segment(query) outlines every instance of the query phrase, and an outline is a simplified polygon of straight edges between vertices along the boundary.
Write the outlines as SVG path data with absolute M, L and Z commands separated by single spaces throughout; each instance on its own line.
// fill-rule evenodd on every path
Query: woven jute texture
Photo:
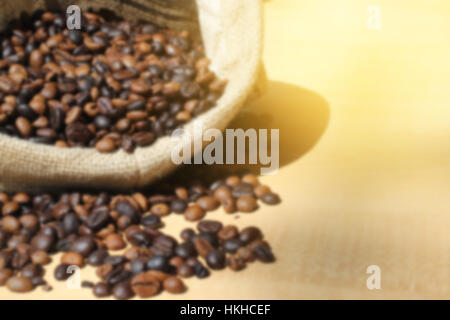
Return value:
M 127 189 L 143 186 L 165 175 L 176 167 L 171 158 L 172 149 L 182 141 L 190 143 L 203 137 L 194 134 L 194 121 L 204 129 L 213 128 L 223 130 L 246 100 L 260 83 L 264 82 L 261 62 L 262 42 L 262 8 L 260 0 L 175 0 L 71 1 L 48 0 L 40 1 L 14 0 L 16 1 L 0 1 L 0 29 L 5 27 L 7 22 L 25 12 L 30 13 L 38 8 L 66 10 L 67 6 L 74 4 L 79 5 L 82 10 L 104 8 L 126 19 L 152 21 L 160 25 L 179 29 L 184 28 L 200 33 L 206 48 L 207 55 L 212 61 L 211 67 L 219 77 L 229 80 L 227 88 L 215 107 L 184 126 L 185 132 L 195 138 L 190 142 L 182 137 L 178 139 L 167 137 L 160 138 L 151 146 L 137 149 L 131 156 L 122 150 L 112 154 L 101 154 L 93 148 L 61 148 L 38 144 L 0 134 L 0 190 L 10 191 L 25 190 L 39 190 L 69 187 L 99 187 L 111 189 Z

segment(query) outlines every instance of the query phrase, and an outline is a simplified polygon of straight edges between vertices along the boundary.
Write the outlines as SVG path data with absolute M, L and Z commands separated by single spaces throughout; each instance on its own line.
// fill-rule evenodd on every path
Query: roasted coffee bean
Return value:
M 120 266 L 115 268 L 110 272 L 110 273 L 106 275 L 106 281 L 109 285 L 113 286 L 130 278 L 131 274 L 131 272 L 127 271 Z
M 182 231 L 180 235 L 181 238 L 186 241 L 190 241 L 194 239 L 195 233 L 196 232 L 192 229 L 188 228 L 183 230 Z
M 236 204 L 237 210 L 241 212 L 252 212 L 256 210 L 258 206 L 255 198 L 250 196 L 243 196 L 238 199 L 237 198 Z
M 254 187 L 252 184 L 244 182 L 239 182 L 239 183 L 235 185 L 232 189 L 232 193 L 233 197 L 237 198 L 244 197 L 254 197 L 254 190 L 253 192 Z
M 239 248 L 243 246 L 243 244 L 241 240 L 237 238 L 234 238 L 224 241 L 223 246 L 224 250 L 229 253 L 236 253 Z
M 136 275 L 145 271 L 146 269 L 146 264 L 147 260 L 141 256 L 130 262 L 130 271 L 135 275 Z
M 123 300 L 132 298 L 134 295 L 134 293 L 132 289 L 129 281 L 125 281 L 117 284 L 113 286 L 112 292 L 115 298 L 118 299 Z
M 210 268 L 215 270 L 219 270 L 224 268 L 226 263 L 225 256 L 225 255 L 222 251 L 218 250 L 212 250 L 207 254 L 206 259 L 207 263 Z
M 199 255 L 205 258 L 206 258 L 209 253 L 209 252 L 213 250 L 213 246 L 207 241 L 204 239 L 200 237 L 196 237 L 194 240 L 194 245 L 195 249 Z
M 170 270 L 170 267 L 169 262 L 167 258 L 162 256 L 155 256 L 150 258 L 149 258 L 146 263 L 146 268 L 150 270 L 157 270 L 165 272 L 166 271 Z
M 26 277 L 22 276 L 13 276 L 7 280 L 6 285 L 8 289 L 14 292 L 18 292 L 20 293 L 32 291 L 34 287 L 30 279 Z
M 197 199 L 196 204 L 201 208 L 206 211 L 212 211 L 218 208 L 219 204 L 217 200 L 215 198 L 208 196 L 204 196 L 206 197 L 199 197 L 201 198 Z
M 223 226 L 221 222 L 217 221 L 207 220 L 203 220 L 197 224 L 197 229 L 201 232 L 208 232 L 217 233 L 221 230 Z
M 180 257 L 184 259 L 186 259 L 192 256 L 195 256 L 197 252 L 196 253 L 196 248 L 195 248 L 193 243 L 191 242 L 185 242 L 183 243 L 178 245 L 175 249 L 175 254 Z
M 97 297 L 101 298 L 110 296 L 111 295 L 111 291 L 109 286 L 105 283 L 99 282 L 101 283 L 97 283 L 93 288 L 93 294 Z
M 67 280 L 71 275 L 73 271 L 70 270 L 70 265 L 66 264 L 61 264 L 57 266 L 54 271 L 54 275 L 55 279 L 60 281 L 65 280 Z
M 164 290 L 168 291 L 168 292 L 176 294 L 184 292 L 186 289 L 186 288 L 182 280 L 176 277 L 172 276 L 164 280 L 163 283 Z
M 85 237 L 81 237 L 74 241 L 70 249 L 73 252 L 80 254 L 84 257 L 86 257 L 92 252 L 96 249 L 97 246 L 95 241 L 93 237 L 87 236 L 83 236 Z
M 244 269 L 246 265 L 246 264 L 245 260 L 239 257 L 235 256 L 229 256 L 227 259 L 227 266 L 234 271 L 238 271 Z
M 264 237 L 263 236 L 260 230 L 256 227 L 247 227 L 240 232 L 239 237 L 240 241 L 245 244 L 248 244 L 256 240 L 260 240 Z
M 214 191 L 214 196 L 218 201 L 222 203 L 227 200 L 232 198 L 232 194 L 229 188 L 225 186 L 218 186 Z
M 270 248 L 266 246 L 260 245 L 257 246 L 253 248 L 253 253 L 256 258 L 257 259 L 265 263 L 269 263 L 275 261 L 275 258 Z
M 192 267 L 185 263 L 181 265 L 177 268 L 177 275 L 181 276 L 179 277 L 187 278 L 191 277 L 194 273 L 194 271 Z
M 43 269 L 41 265 L 31 263 L 27 265 L 21 270 L 21 275 L 24 277 L 30 278 L 30 279 L 34 277 L 41 276 L 43 273 Z
M 187 207 L 187 202 L 181 199 L 174 199 L 171 203 L 171 211 L 175 213 L 184 213 Z
M 111 234 L 107 236 L 104 241 L 106 245 L 106 247 L 110 250 L 120 250 L 124 248 L 125 248 L 126 244 L 121 234 Z
M 209 243 L 214 247 L 217 248 L 219 245 L 219 240 L 216 233 L 208 232 L 202 232 L 197 235 L 196 238 L 201 238 Z
M 118 255 L 111 256 L 107 255 L 109 256 L 105 257 L 104 262 L 105 264 L 109 264 L 113 266 L 117 266 L 122 264 L 126 262 L 126 258 L 124 256 Z
M 82 267 L 84 263 L 83 258 L 83 257 L 81 254 L 72 252 L 65 252 L 61 257 L 61 264 L 72 265 L 79 266 L 77 267 Z
M 98 249 L 90 254 L 87 259 L 87 263 L 93 266 L 99 266 L 103 264 L 105 259 L 108 255 L 108 253 L 106 250 L 102 249 Z
M 167 215 L 170 213 L 170 209 L 168 205 L 164 203 L 159 203 L 152 206 L 150 212 L 160 217 L 162 217 Z
M 34 264 L 46 265 L 47 264 L 51 262 L 51 258 L 49 256 L 45 251 L 40 250 L 33 252 L 31 255 L 31 259 Z
M 217 235 L 220 240 L 225 241 L 236 237 L 239 233 L 237 227 L 231 225 L 227 225 L 220 230 Z
M 197 221 L 201 219 L 205 216 L 206 213 L 205 212 L 199 205 L 195 204 L 194 205 L 190 205 L 185 211 L 184 213 L 184 217 L 189 221 Z
M 259 185 L 254 188 L 254 192 L 255 194 L 259 199 L 266 194 L 271 193 L 271 189 L 268 186 L 264 185 Z
M 206 268 L 205 268 L 203 264 L 199 263 L 197 263 L 194 267 L 194 272 L 196 276 L 200 279 L 202 279 L 207 277 L 210 275 L 210 271 Z
M 88 217 L 86 222 L 88 227 L 95 231 L 97 231 L 104 227 L 108 224 L 110 217 L 108 208 L 104 206 L 100 206 L 93 210 L 89 216 Z
M 270 192 L 271 193 L 268 193 L 264 194 L 260 197 L 262 201 L 266 204 L 271 205 L 275 205 L 280 203 L 281 201 L 278 195 Z
M 41 250 L 46 252 L 50 251 L 54 243 L 54 237 L 49 235 L 43 234 L 39 234 L 34 237 L 31 242 L 31 245 L 34 250 Z
M 160 280 L 149 272 L 145 272 L 137 275 L 132 278 L 131 283 L 131 287 L 133 292 L 142 298 L 147 298 L 155 295 L 159 293 L 161 286 Z
M 155 214 L 150 214 L 143 217 L 142 216 L 141 223 L 142 225 L 147 226 L 153 228 L 159 228 L 162 224 L 160 216 L 159 216 Z
M 115 150 L 116 148 L 116 146 L 115 141 L 108 137 L 105 137 L 103 138 L 97 142 L 95 146 L 98 151 L 103 152 L 110 152 Z
M 13 273 L 11 269 L 0 269 L 0 286 L 1 286 L 5 285 L 8 280 L 13 274 Z

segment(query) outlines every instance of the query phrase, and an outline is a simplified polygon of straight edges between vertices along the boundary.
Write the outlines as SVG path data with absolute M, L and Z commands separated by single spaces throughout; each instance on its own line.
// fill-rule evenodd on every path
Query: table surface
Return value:
M 157 299 L 222 299 L 411 298 L 449 298 L 450 228 L 450 150 L 448 143 L 450 136 L 450 92 L 448 88 L 450 73 L 448 36 L 450 29 L 450 3 L 438 0 L 369 0 L 324 1 L 306 0 L 270 0 L 264 2 L 265 18 L 265 62 L 269 81 L 267 94 L 246 107 L 234 125 L 280 128 L 281 169 L 275 174 L 261 178 L 283 197 L 283 203 L 276 207 L 263 207 L 253 214 L 240 214 L 238 219 L 219 210 L 207 216 L 243 226 L 257 225 L 264 231 L 277 256 L 277 262 L 269 265 L 254 263 L 243 272 L 217 271 L 208 280 L 187 279 L 188 292 L 178 296 L 162 293 Z M 50 280 L 55 290 L 46 294 L 40 288 L 26 295 L 12 294 L 0 288 L 0 299 L 88 299 L 93 297 L 89 290 L 67 290 L 65 283 L 56 283 Z M 368 290 L 366 268 L 375 264 L 381 269 L 381 290 Z M 187 224 L 180 216 L 172 215 L 166 219 L 168 233 L 176 235 Z M 82 279 L 95 279 L 92 269 L 82 269 Z M 367 11 L 375 2 L 378 7 Z

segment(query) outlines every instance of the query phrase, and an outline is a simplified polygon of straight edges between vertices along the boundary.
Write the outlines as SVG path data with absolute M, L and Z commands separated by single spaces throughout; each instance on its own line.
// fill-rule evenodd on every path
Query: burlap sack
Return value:
M 193 32 L 199 27 L 206 49 L 208 57 L 212 60 L 212 69 L 222 78 L 230 80 L 227 87 L 217 106 L 197 118 L 204 129 L 211 128 L 224 129 L 248 97 L 263 74 L 260 62 L 262 47 L 262 10 L 260 0 L 125 0 L 121 1 L 91 0 L 68 1 L 62 0 L 48 0 L 44 1 L 24 0 L 5 1 L 0 1 L 0 29 L 4 28 L 7 22 L 25 12 L 29 13 L 38 8 L 66 10 L 67 6 L 73 4 L 79 5 L 82 10 L 106 8 L 127 19 L 153 21 L 161 25 L 179 29 L 187 28 Z M 9 191 L 22 190 L 33 190 L 66 187 L 98 187 L 114 189 L 126 189 L 143 186 L 165 175 L 175 168 L 175 164 L 171 161 L 171 151 L 178 142 L 170 137 L 159 138 L 152 146 L 137 149 L 131 156 L 122 150 L 112 154 L 101 154 L 93 148 L 59 148 L 34 143 L 0 134 L 0 189 Z M 186 132 L 194 134 L 192 121 L 185 126 Z M 202 139 L 196 135 L 195 139 Z

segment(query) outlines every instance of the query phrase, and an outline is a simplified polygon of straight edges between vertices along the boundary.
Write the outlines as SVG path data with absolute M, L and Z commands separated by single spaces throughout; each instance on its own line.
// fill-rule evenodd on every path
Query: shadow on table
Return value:
M 329 105 L 323 97 L 313 91 L 291 84 L 275 81 L 270 81 L 266 93 L 260 98 L 244 107 L 227 127 L 233 129 L 241 128 L 245 130 L 250 128 L 259 129 L 279 129 L 280 161 L 280 168 L 300 158 L 308 152 L 317 144 L 327 127 L 330 115 Z M 261 165 L 187 165 L 179 169 L 185 174 L 204 177 L 206 175 L 212 179 L 221 178 L 224 174 L 250 172 L 259 174 Z

